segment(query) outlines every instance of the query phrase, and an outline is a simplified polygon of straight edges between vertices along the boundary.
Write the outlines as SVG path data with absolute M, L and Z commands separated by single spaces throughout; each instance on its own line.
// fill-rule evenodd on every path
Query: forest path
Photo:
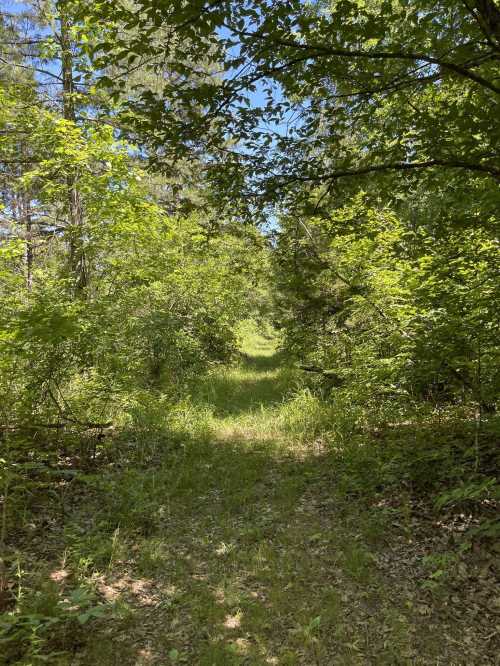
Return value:
M 190 440 L 172 461 L 171 455 L 157 468 L 140 477 L 141 490 L 147 497 L 150 526 L 144 535 L 144 514 L 139 512 L 137 522 L 143 532 L 121 570 L 108 578 L 105 590 L 128 599 L 128 611 L 110 627 L 111 641 L 97 641 L 95 656 L 88 652 L 86 664 L 187 664 L 195 666 L 265 665 L 464 664 L 444 646 L 443 636 L 457 634 L 456 619 L 434 619 L 434 611 L 419 592 L 411 559 L 400 552 L 395 563 L 395 546 L 404 548 L 405 538 L 388 547 L 386 523 L 369 508 L 339 495 L 336 486 L 335 458 L 319 445 L 305 445 L 296 437 L 304 411 L 295 409 L 294 373 L 282 366 L 272 339 L 257 337 L 247 347 L 243 362 L 233 367 L 216 369 L 202 384 L 183 416 Z M 130 499 L 129 514 L 137 509 Z

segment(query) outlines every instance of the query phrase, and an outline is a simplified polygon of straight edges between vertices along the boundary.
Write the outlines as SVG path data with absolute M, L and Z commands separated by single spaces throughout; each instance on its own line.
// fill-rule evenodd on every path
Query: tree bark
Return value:
M 76 293 L 81 293 L 88 285 L 88 272 L 83 233 L 84 220 L 80 194 L 78 189 L 76 174 L 67 175 L 70 258 L 70 264 L 74 279 Z M 58 6 L 60 13 L 60 37 L 63 91 L 62 98 L 64 119 L 76 123 L 75 96 L 75 88 L 73 74 L 73 62 L 72 45 L 70 31 L 71 25 L 60 2 Z
M 478 18 L 478 22 L 485 33 L 489 38 L 491 44 L 492 41 L 496 48 L 500 50 L 500 8 L 495 4 L 494 0 L 474 0 L 473 4 L 476 10 L 476 15 Z
M 33 281 L 33 265 L 34 257 L 32 219 L 31 208 L 31 204 L 28 193 L 24 193 L 22 197 L 23 213 L 25 228 L 25 250 L 26 272 L 26 286 L 28 291 L 32 291 Z

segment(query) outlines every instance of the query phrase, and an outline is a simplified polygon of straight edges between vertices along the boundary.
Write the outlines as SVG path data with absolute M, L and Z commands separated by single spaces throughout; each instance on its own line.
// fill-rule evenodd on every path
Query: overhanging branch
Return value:
M 492 165 L 472 163 L 459 160 L 447 160 L 435 159 L 421 162 L 396 162 L 381 164 L 349 169 L 343 169 L 326 174 L 320 174 L 312 176 L 293 176 L 289 178 L 283 178 L 284 185 L 294 182 L 324 182 L 336 180 L 345 177 L 364 175 L 371 173 L 390 171 L 401 171 L 425 169 L 434 167 L 457 168 L 486 174 L 500 180 L 500 168 Z

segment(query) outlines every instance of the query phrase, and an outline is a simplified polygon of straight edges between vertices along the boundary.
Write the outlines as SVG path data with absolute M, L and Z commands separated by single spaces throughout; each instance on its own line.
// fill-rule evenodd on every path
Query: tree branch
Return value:
M 363 175 L 376 172 L 393 171 L 403 171 L 417 169 L 425 169 L 439 166 L 447 168 L 458 168 L 488 174 L 498 180 L 500 179 L 500 168 L 492 165 L 485 165 L 465 162 L 460 160 L 447 160 L 435 159 L 422 162 L 395 162 L 350 169 L 341 170 L 328 174 L 320 174 L 316 176 L 292 176 L 287 182 L 306 182 L 329 181 L 345 177 Z M 284 180 L 286 185 L 286 177 Z
M 308 51 L 312 57 L 317 56 L 382 60 L 402 60 L 422 62 L 437 66 L 469 79 L 500 95 L 500 87 L 469 70 L 473 65 L 466 66 L 421 53 L 407 53 L 399 51 L 366 51 L 362 50 L 337 48 L 316 44 L 301 43 L 290 39 L 278 39 L 273 41 L 273 45 Z M 233 29 L 235 33 L 247 37 L 263 40 L 267 39 L 266 35 L 244 31 L 237 31 Z

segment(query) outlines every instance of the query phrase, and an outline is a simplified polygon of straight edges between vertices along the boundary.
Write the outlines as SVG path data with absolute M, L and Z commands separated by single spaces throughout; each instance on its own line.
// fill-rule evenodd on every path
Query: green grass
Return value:
M 387 548 L 389 512 L 372 511 L 348 498 L 339 482 L 338 460 L 318 437 L 330 415 L 309 392 L 297 392 L 297 376 L 284 363 L 271 332 L 246 324 L 241 358 L 230 368 L 216 368 L 194 388 L 191 398 L 168 417 L 172 443 L 160 438 L 150 464 L 135 468 L 113 469 L 97 484 L 95 495 L 73 515 L 65 533 L 65 566 L 71 573 L 72 585 L 84 580 L 109 607 L 108 615 L 77 634 L 76 652 L 54 656 L 49 663 L 88 666 L 121 664 L 257 665 L 462 664 L 465 637 L 478 647 L 482 640 L 456 617 L 453 626 L 428 618 L 429 606 L 411 568 L 389 572 L 378 566 L 379 556 L 392 557 Z M 489 664 L 485 652 L 478 661 L 468 660 L 467 664 Z

